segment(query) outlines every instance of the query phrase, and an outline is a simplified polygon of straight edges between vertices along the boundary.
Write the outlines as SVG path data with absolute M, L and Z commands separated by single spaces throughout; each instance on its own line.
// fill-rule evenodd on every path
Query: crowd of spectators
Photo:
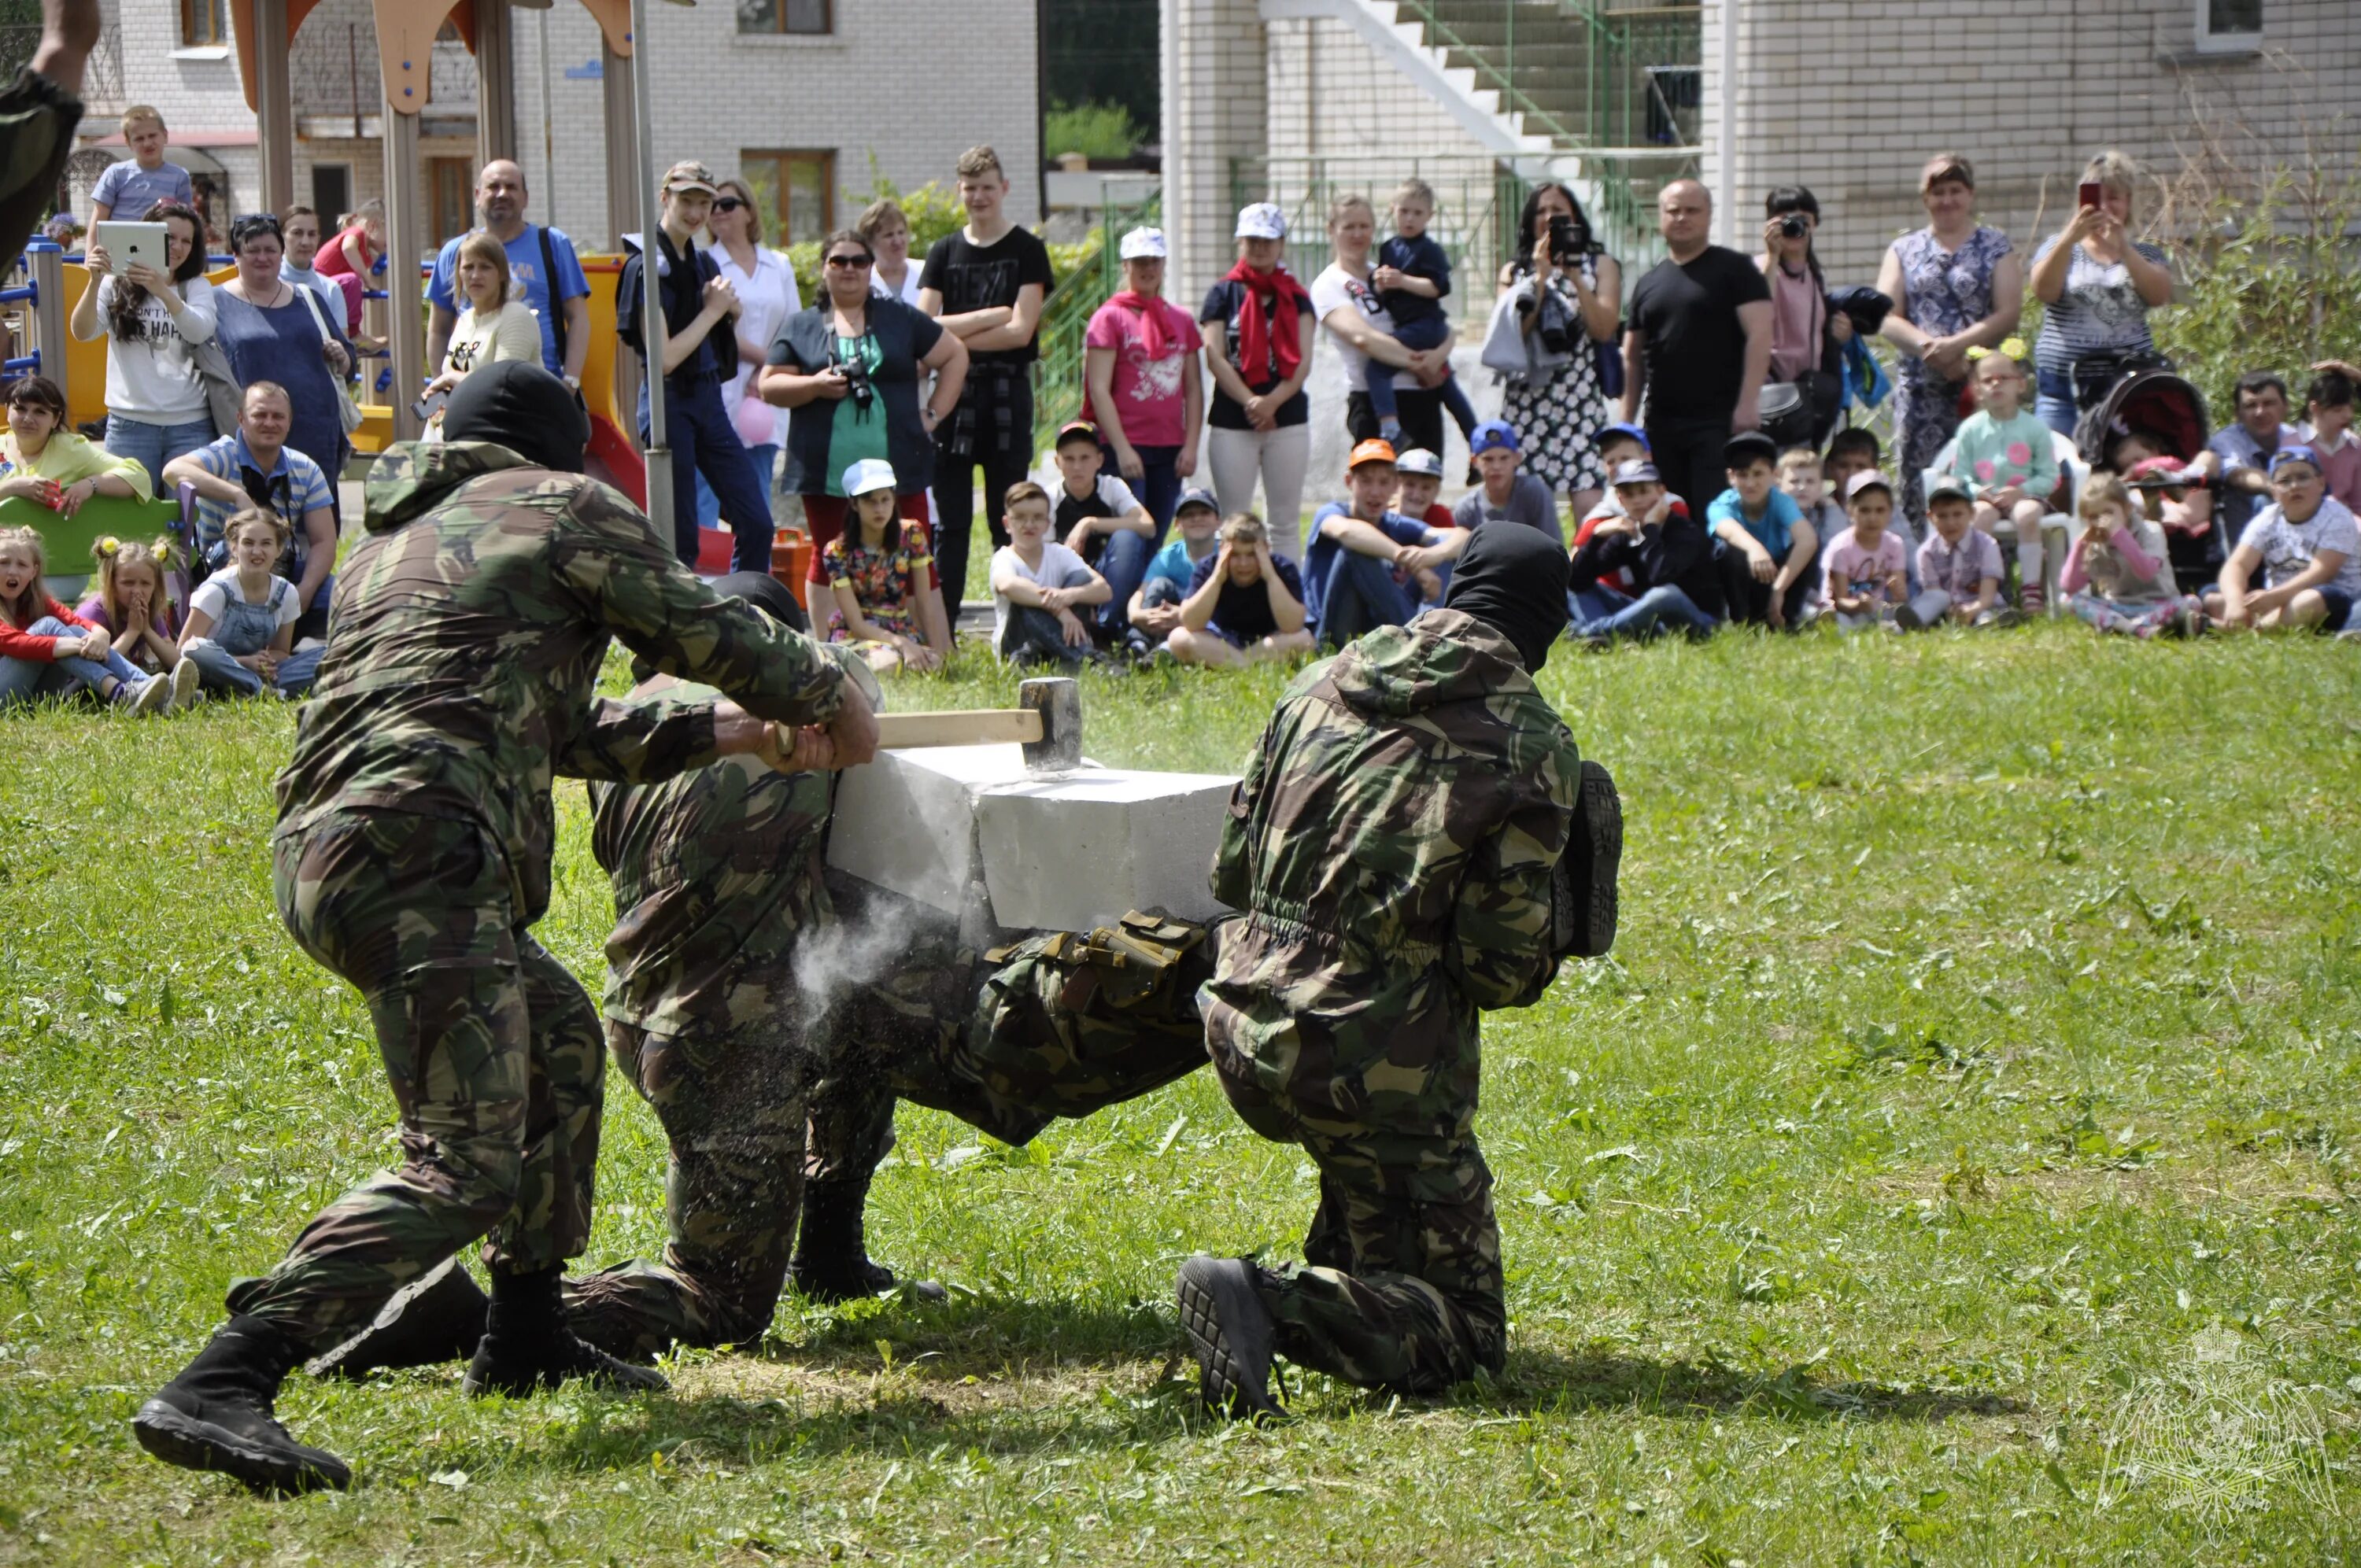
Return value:
M 2070 613 L 2103 631 L 2152 638 L 2243 625 L 2349 630 L 2361 585 L 2361 444 L 2350 430 L 2358 369 L 2323 361 L 2295 399 L 2278 372 L 2242 376 L 2233 419 L 2195 444 L 2114 410 L 2126 378 L 2169 370 L 2148 323 L 2175 291 L 2165 253 L 2136 235 L 2136 170 L 2114 151 L 2090 160 L 2071 214 L 2023 267 L 2009 236 L 1978 218 L 1973 165 L 1948 151 L 1926 160 L 1918 185 L 1928 222 L 1888 247 L 1872 288 L 1833 284 L 1816 248 L 1822 207 L 1801 185 L 1767 192 L 1755 256 L 1714 245 L 1711 195 L 1693 179 L 1667 184 L 1656 207 L 1664 258 L 1630 282 L 1566 184 L 1529 192 L 1488 311 L 1463 309 L 1431 188 L 1408 179 L 1386 201 L 1343 194 L 1326 213 L 1331 261 L 1306 287 L 1287 266 L 1288 217 L 1270 202 L 1238 211 L 1235 264 L 1191 311 L 1167 298 L 1169 241 L 1145 227 L 1119 238 L 1123 284 L 1087 323 L 1082 410 L 1034 466 L 1031 366 L 1052 273 L 1046 247 L 1004 214 L 1008 178 L 990 148 L 971 148 L 954 170 L 964 224 L 916 257 L 907 214 L 884 199 L 822 243 L 819 294 L 807 303 L 747 185 L 687 159 L 665 171 L 655 234 L 668 439 L 677 464 L 672 539 L 693 561 L 701 528 L 729 527 L 734 570 L 772 569 L 774 496 L 796 497 L 812 545 L 806 587 L 819 634 L 860 644 L 876 667 L 935 671 L 952 656 L 980 477 L 996 655 L 1030 663 L 1243 663 L 1337 643 L 1439 602 L 1458 554 L 1482 527 L 1535 528 L 1570 553 L 1572 635 L 1589 643 L 1720 628 L 1977 629 Z M 99 181 L 92 219 L 135 212 L 162 228 L 161 259 L 117 263 L 93 238 L 71 331 L 106 343 L 106 425 L 96 442 L 71 430 L 58 388 L 37 375 L 9 388 L 0 493 L 71 517 L 96 498 L 188 497 L 187 526 L 153 544 L 103 538 L 83 605 L 49 600 L 38 530 L 0 540 L 0 696 L 80 688 L 144 713 L 211 693 L 302 695 L 324 648 L 346 459 L 366 280 L 386 266 L 383 212 L 253 214 L 229 225 L 234 277 L 206 281 L 203 225 L 159 115 L 127 113 L 128 158 Z M 478 175 L 476 229 L 444 245 L 429 275 L 429 440 L 443 400 L 480 365 L 534 357 L 577 391 L 591 334 L 587 277 L 566 235 L 532 221 L 522 171 L 502 159 Z M 1351 455 L 1341 474 L 1311 475 L 1309 375 L 1323 335 L 1342 366 Z M 1451 365 L 1457 317 L 1486 318 L 1480 364 L 1499 379 L 1501 418 L 1481 422 Z M 1892 348 L 1893 452 L 1850 420 L 1885 389 L 1869 342 Z M 639 249 L 619 287 L 618 337 L 644 352 Z M 1463 495 L 1444 505 L 1446 414 L 1469 452 Z M 2015 334 L 2028 292 L 2042 313 L 2030 355 Z

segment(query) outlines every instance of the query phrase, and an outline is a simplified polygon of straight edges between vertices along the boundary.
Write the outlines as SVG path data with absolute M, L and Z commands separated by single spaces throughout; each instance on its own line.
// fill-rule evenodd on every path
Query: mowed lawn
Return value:
M 806 1310 L 791 1298 L 761 1347 L 675 1359 L 671 1397 L 471 1402 L 442 1370 L 349 1388 L 291 1380 L 281 1413 L 355 1464 L 354 1491 L 275 1504 L 144 1458 L 126 1420 L 214 1325 L 227 1280 L 269 1266 L 311 1212 L 388 1158 L 391 1112 L 362 1009 L 280 931 L 268 893 L 269 782 L 289 746 L 289 715 L 248 706 L 148 726 L 69 712 L 0 720 L 0 1563 L 2319 1563 L 2361 1556 L 2353 1430 L 2361 1404 L 2361 1249 L 2351 1190 L 2361 1121 L 2361 652 L 2308 639 L 2126 646 L 2065 625 L 1991 636 L 1719 641 L 1553 659 L 1543 683 L 1627 802 L 1622 937 L 1613 959 L 1567 968 L 1539 1006 L 1487 1021 L 1481 1135 L 1497 1176 L 1513 1321 L 1506 1375 L 1433 1401 L 1375 1397 L 1290 1374 L 1296 1421 L 1268 1431 L 1210 1424 L 1196 1409 L 1169 1298 L 1175 1266 L 1198 1248 L 1291 1255 L 1315 1197 L 1310 1164 L 1236 1125 L 1204 1075 L 1011 1152 L 937 1114 L 906 1113 L 871 1211 L 876 1255 L 954 1287 L 950 1303 Z M 1110 763 L 1235 770 L 1283 676 L 1180 673 L 1087 682 L 1088 751 Z M 660 1246 L 664 1146 L 645 1109 L 618 1083 L 610 1094 L 592 1266 Z M 610 910 L 578 786 L 566 786 L 555 905 L 540 934 L 594 989 Z M 901 707 L 999 702 L 1014 681 L 972 665 L 951 681 L 897 685 Z

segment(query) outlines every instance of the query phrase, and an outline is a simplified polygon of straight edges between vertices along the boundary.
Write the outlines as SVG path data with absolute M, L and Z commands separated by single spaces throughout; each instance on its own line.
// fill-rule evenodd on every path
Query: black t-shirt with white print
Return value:
M 1046 299 L 1054 285 L 1051 265 L 1045 244 L 1029 231 L 1015 226 L 990 246 L 975 246 L 958 231 L 935 242 L 927 254 L 919 286 L 938 291 L 942 298 L 942 316 L 952 316 L 995 307 L 1014 307 L 1024 284 L 1039 284 Z M 972 358 L 978 364 L 1030 365 L 1038 356 L 1037 341 L 1029 341 L 1018 348 L 976 352 Z

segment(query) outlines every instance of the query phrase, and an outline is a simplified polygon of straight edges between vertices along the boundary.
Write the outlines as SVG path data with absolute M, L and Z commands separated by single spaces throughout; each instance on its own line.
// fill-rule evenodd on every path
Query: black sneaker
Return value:
M 489 1300 L 456 1255 L 396 1293 L 368 1326 L 305 1365 L 311 1376 L 357 1380 L 380 1368 L 396 1369 L 453 1362 L 470 1357 L 485 1332 Z
M 349 1486 L 350 1468 L 334 1454 L 296 1442 L 275 1417 L 274 1398 L 288 1371 L 301 1359 L 302 1348 L 266 1320 L 236 1316 L 217 1331 L 203 1351 L 170 1384 L 141 1407 L 132 1422 L 137 1442 L 155 1458 L 188 1469 L 227 1474 L 260 1493 L 292 1495 L 326 1487 L 344 1489 Z
M 1180 1271 L 1175 1288 L 1180 1321 L 1202 1371 L 1201 1394 L 1208 1408 L 1235 1419 L 1279 1418 L 1285 1411 L 1269 1393 L 1271 1361 L 1276 1335 L 1275 1326 L 1257 1290 L 1255 1266 L 1243 1259 L 1200 1255 L 1191 1257 Z

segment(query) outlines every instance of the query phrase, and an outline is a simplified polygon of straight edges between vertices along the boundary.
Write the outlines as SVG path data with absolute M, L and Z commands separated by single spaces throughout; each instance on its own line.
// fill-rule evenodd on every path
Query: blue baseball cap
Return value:
M 2293 461 L 2301 461 L 2312 466 L 2317 471 L 2323 470 L 2323 464 L 2315 449 L 2308 444 L 2293 444 L 2279 449 L 2270 456 L 2269 470 L 2274 473 L 2284 464 Z
M 1174 513 L 1176 519 L 1180 511 L 1194 508 L 1201 508 L 1219 515 L 1220 509 L 1215 495 L 1210 490 L 1201 487 L 1191 487 L 1182 490 L 1175 505 Z
M 1643 450 L 1653 455 L 1653 446 L 1644 430 L 1635 423 L 1622 422 L 1613 422 L 1606 425 L 1599 430 L 1597 444 L 1603 444 L 1609 436 L 1622 435 L 1637 442 Z
M 1468 437 L 1470 456 L 1494 450 L 1520 451 L 1520 444 L 1515 429 L 1505 422 L 1495 420 L 1479 423 Z

